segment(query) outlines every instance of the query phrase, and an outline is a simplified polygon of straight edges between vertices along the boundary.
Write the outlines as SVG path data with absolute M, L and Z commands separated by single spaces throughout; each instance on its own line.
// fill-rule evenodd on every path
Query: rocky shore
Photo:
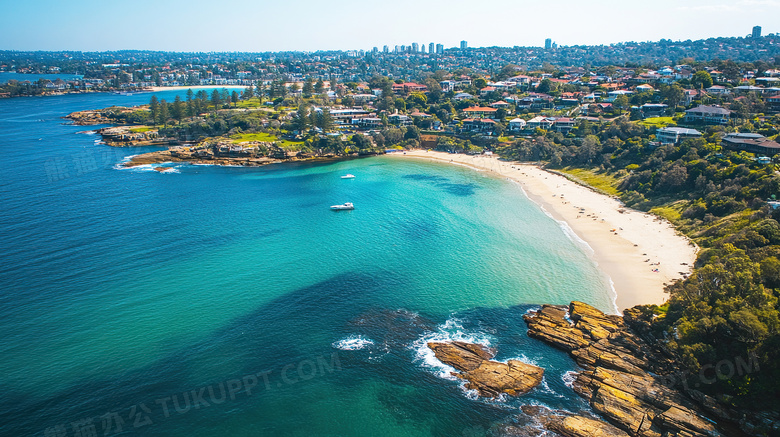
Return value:
M 113 124 L 117 123 L 116 119 L 109 117 L 102 108 L 101 110 L 89 110 L 73 112 L 63 118 L 71 120 L 74 124 L 83 126 L 87 125 L 108 124 Z
M 589 402 L 590 410 L 576 412 L 553 410 L 543 406 L 523 405 L 508 422 L 491 429 L 492 435 L 525 437 L 536 436 L 556 437 L 727 437 L 778 435 L 777 418 L 771 413 L 738 411 L 699 391 L 678 382 L 680 373 L 676 359 L 653 339 L 646 339 L 646 323 L 640 306 L 626 310 L 624 316 L 608 315 L 583 302 L 571 302 L 569 306 L 546 305 L 524 316 L 530 336 L 568 353 L 583 370 L 576 373 L 572 386 L 574 391 Z M 437 343 L 427 343 L 438 360 L 457 369 L 452 375 L 467 381 L 466 388 L 476 390 L 480 396 L 493 398 L 505 394 L 517 396 L 527 393 L 542 382 L 544 369 L 513 360 L 503 363 L 492 361 L 497 351 L 482 345 L 459 342 Z
M 684 436 L 730 436 L 742 434 L 725 421 L 727 414 L 717 401 L 699 392 L 696 400 L 689 395 L 669 386 L 663 375 L 676 371 L 673 359 L 644 341 L 628 326 L 635 318 L 637 310 L 629 309 L 624 317 L 608 315 L 582 302 L 573 302 L 568 306 L 545 305 L 537 311 L 523 316 L 529 328 L 528 335 L 568 352 L 584 370 L 577 374 L 573 384 L 574 390 L 589 402 L 594 411 L 630 436 L 643 437 Z M 575 434 L 563 432 L 564 436 L 596 434 Z

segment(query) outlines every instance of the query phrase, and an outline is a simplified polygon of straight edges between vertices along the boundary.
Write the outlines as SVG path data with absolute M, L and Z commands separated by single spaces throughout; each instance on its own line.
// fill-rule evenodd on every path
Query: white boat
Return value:
M 355 175 L 351 174 L 347 174 L 345 175 L 340 177 L 343 179 L 350 179 L 355 178 Z
M 329 208 L 332 210 L 354 210 L 354 206 L 352 203 L 348 202 L 341 205 L 334 205 Z

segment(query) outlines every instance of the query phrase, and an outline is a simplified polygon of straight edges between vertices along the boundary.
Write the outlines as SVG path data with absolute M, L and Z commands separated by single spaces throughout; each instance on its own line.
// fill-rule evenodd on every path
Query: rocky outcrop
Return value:
M 64 118 L 72 120 L 74 124 L 79 125 L 113 124 L 117 122 L 113 118 L 109 118 L 102 110 L 87 110 L 85 111 L 80 111 L 74 112 L 64 117 Z
M 588 400 L 593 410 L 632 436 L 645 437 L 659 437 L 669 435 L 713 437 L 722 435 L 712 420 L 702 415 L 700 406 L 682 393 L 664 384 L 665 380 L 657 376 L 673 371 L 673 363 L 668 356 L 650 347 L 647 343 L 628 328 L 621 317 L 606 314 L 582 302 L 573 302 L 568 306 L 544 305 L 541 309 L 524 317 L 529 328 L 528 335 L 546 342 L 570 353 L 577 363 L 585 369 L 577 375 L 573 386 L 576 392 Z M 563 428 L 564 421 L 553 430 L 565 436 L 575 435 Z M 571 419 L 570 424 L 574 424 L 577 419 Z
M 503 393 L 515 396 L 526 393 L 542 382 L 544 370 L 538 367 L 515 360 L 510 360 L 506 363 L 491 361 L 495 354 L 496 350 L 477 344 L 471 344 L 462 342 L 442 343 L 428 343 L 428 347 L 433 350 L 437 358 L 444 363 L 453 367 L 461 372 L 454 375 L 467 381 L 466 388 L 476 390 L 481 396 L 496 397 Z
M 575 416 L 561 417 L 549 420 L 545 424 L 545 428 L 555 432 L 565 437 L 630 437 L 627 433 L 607 423 L 582 416 L 574 415 Z
M 515 416 L 507 423 L 496 426 L 486 435 L 495 435 L 509 437 L 537 437 L 541 436 L 550 437 L 556 436 L 567 437 L 629 437 L 628 433 L 610 424 L 596 418 L 580 414 L 575 414 L 562 410 L 555 410 L 539 405 L 523 405 Z

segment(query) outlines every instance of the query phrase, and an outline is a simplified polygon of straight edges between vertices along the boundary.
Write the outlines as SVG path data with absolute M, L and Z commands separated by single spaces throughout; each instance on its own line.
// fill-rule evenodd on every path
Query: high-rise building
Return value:
M 444 48 L 443 44 L 437 44 L 436 47 L 436 53 L 439 54 L 444 54 Z
M 467 43 L 468 42 L 464 40 L 460 42 L 460 49 L 462 50 L 466 50 L 468 46 Z
M 549 50 L 550 49 L 552 48 L 552 42 L 551 38 L 547 38 L 546 40 L 545 38 L 545 49 Z
M 425 52 L 426 54 L 426 47 L 424 43 L 420 45 L 420 52 L 424 54 Z
M 752 37 L 755 38 L 760 38 L 762 29 L 761 26 L 754 26 L 752 30 Z
M 414 42 L 416 43 L 412 43 L 411 50 L 412 53 L 416 53 L 420 50 L 419 49 L 418 43 Z
M 372 53 L 378 53 L 378 49 L 376 46 L 374 48 L 373 46 Z
M 388 45 L 384 45 L 383 50 L 384 53 L 389 53 L 389 47 Z
M 402 50 L 402 46 L 396 45 L 395 46 L 394 53 L 400 53 Z
M 435 50 L 435 46 L 433 42 L 430 42 L 428 46 L 428 53 L 430 54 L 434 54 Z

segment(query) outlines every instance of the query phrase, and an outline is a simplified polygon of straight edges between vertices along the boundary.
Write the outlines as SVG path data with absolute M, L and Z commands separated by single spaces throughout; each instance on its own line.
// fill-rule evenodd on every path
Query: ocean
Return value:
M 72 436 L 107 435 L 159 436 L 356 435 L 440 436 L 483 435 L 499 424 L 518 420 L 520 405 L 541 405 L 573 411 L 589 409 L 567 384 L 576 365 L 563 353 L 527 337 L 522 315 L 543 303 L 564 304 L 577 299 L 614 313 L 613 291 L 583 245 L 527 198 L 517 184 L 463 167 L 386 156 L 316 164 L 304 163 L 248 168 L 178 164 L 163 174 L 148 166 L 123 170 L 121 162 L 154 148 L 111 148 L 101 143 L 92 126 L 74 126 L 59 117 L 78 110 L 147 103 L 151 95 L 88 94 L 0 100 L 0 333 L 0 436 Z M 426 350 L 426 341 L 472 340 L 498 348 L 497 360 L 520 359 L 546 368 L 544 383 L 525 396 L 493 400 L 476 397 Z M 354 211 L 330 211 L 329 205 L 354 202 Z M 177 92 L 156 93 L 171 101 Z

